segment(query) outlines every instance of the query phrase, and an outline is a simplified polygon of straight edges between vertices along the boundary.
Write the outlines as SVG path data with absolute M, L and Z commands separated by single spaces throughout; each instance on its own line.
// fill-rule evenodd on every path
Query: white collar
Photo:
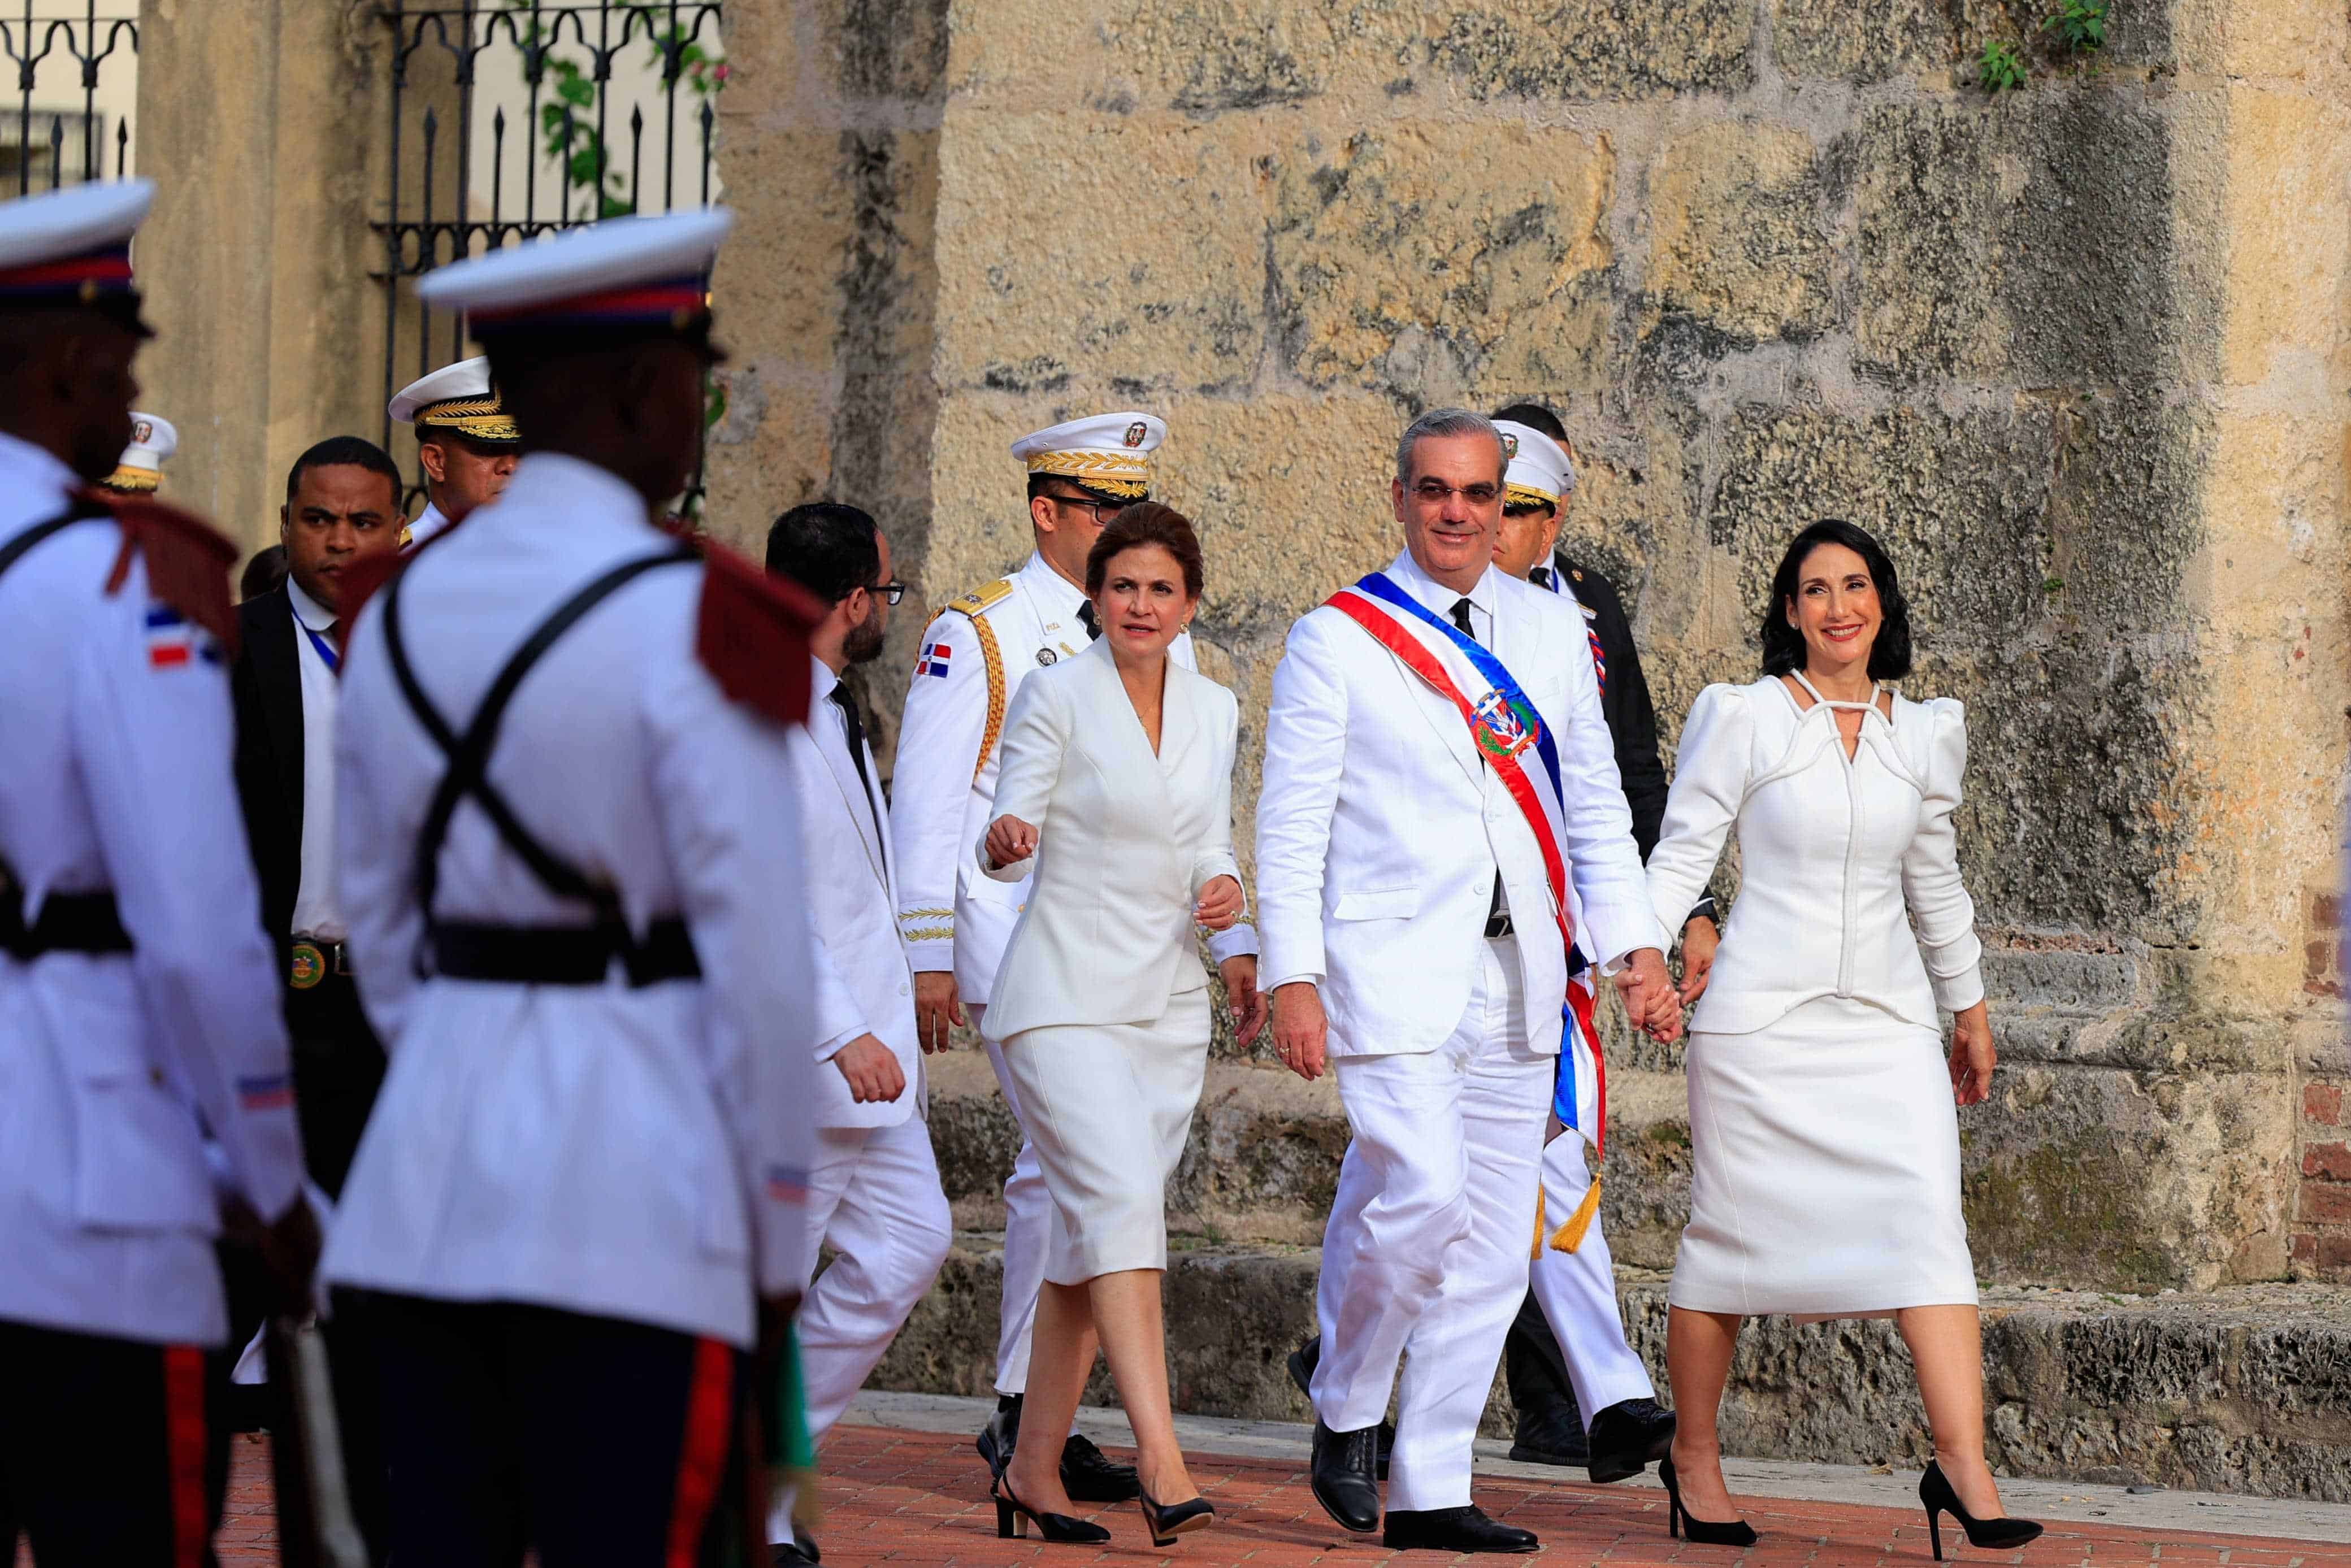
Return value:
M 1040 595 L 1054 620 L 1065 620 L 1075 615 L 1086 597 L 1081 588 L 1069 580 L 1047 560 L 1040 551 L 1035 551 L 1017 574 L 1032 593 Z
M 0 487 L 55 492 L 60 498 L 68 496 L 82 484 L 78 475 L 53 454 L 17 436 L 0 432 Z
M 1497 575 L 1489 563 L 1466 596 L 1435 580 L 1421 568 L 1407 548 L 1402 551 L 1387 570 L 1389 578 L 1426 607 L 1449 620 L 1454 604 L 1464 596 L 1486 616 L 1489 625 L 1495 622 L 1499 591 L 1496 586 Z
M 822 659 L 810 654 L 811 671 L 810 705 L 812 709 L 817 704 L 828 701 L 834 687 L 840 685 L 840 677 Z
M 308 630 L 322 635 L 326 635 L 338 619 L 336 613 L 322 605 L 305 591 L 289 573 L 285 580 L 285 585 L 296 619 Z

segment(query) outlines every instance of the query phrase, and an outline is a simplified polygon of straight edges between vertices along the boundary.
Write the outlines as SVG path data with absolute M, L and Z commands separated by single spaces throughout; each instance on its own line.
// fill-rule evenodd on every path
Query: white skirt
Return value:
M 1976 1303 L 1977 1290 L 1960 1204 L 1959 1125 L 1940 1036 L 1861 1001 L 1827 998 L 1803 1004 L 1763 1030 L 1743 1034 L 1692 1033 L 1687 1048 L 1687 1073 L 1694 1164 L 1691 1219 L 1683 1233 L 1668 1294 L 1671 1305 L 1702 1312 L 1815 1318 L 1880 1315 L 1908 1306 Z
M 1003 1058 L 1018 1089 L 1028 1133 L 1054 1206 L 1044 1278 L 1057 1285 L 1077 1285 L 1101 1274 L 1134 1270 L 1165 1270 L 1166 1260 L 1165 1186 L 1181 1158 L 1202 1089 L 1210 1039 L 1209 992 L 1204 987 L 1171 995 L 1163 1015 L 1149 1024 L 1045 1026 L 1019 1031 L 1002 1042 Z

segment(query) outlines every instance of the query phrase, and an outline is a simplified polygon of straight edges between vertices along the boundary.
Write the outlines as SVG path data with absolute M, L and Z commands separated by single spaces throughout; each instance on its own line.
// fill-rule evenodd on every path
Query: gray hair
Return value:
M 1438 408 L 1423 413 L 1405 429 L 1398 442 L 1395 456 L 1395 476 L 1399 483 L 1409 484 L 1412 477 L 1411 463 L 1415 447 L 1422 439 L 1482 434 L 1494 443 L 1498 456 L 1498 474 L 1506 465 L 1502 436 L 1493 422 L 1488 417 L 1467 408 Z

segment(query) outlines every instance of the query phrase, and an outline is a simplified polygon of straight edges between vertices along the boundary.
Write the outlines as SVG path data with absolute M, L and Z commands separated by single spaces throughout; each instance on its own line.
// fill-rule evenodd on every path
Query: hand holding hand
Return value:
M 1666 969 L 1661 953 L 1656 948 L 1642 948 L 1632 952 L 1614 979 L 1631 1021 L 1659 1042 L 1671 1042 L 1681 1034 L 1681 1000 Z
M 1996 1064 L 1996 1053 L 1989 1023 L 1988 1005 L 1980 1000 L 1956 1017 L 1949 1063 L 1956 1104 L 1963 1107 L 1982 1103 L 1989 1098 L 1991 1082 Z
M 893 1053 L 870 1032 L 850 1041 L 831 1060 L 849 1082 L 854 1102 L 862 1103 L 895 1102 L 905 1089 L 905 1078 Z
M 1196 906 L 1195 918 L 1198 924 L 1213 931 L 1225 931 L 1232 925 L 1243 908 L 1243 893 L 1238 880 L 1228 874 L 1212 878 L 1202 890 Z
M 1321 1076 L 1326 1065 L 1327 1021 L 1317 987 L 1311 981 L 1292 981 L 1273 991 L 1272 1012 L 1276 1052 L 1284 1064 L 1309 1082 Z
M 1719 928 L 1712 918 L 1701 915 L 1692 917 L 1684 927 L 1682 944 L 1684 975 L 1679 990 L 1679 1002 L 1684 1008 L 1696 1003 L 1706 990 L 1720 940 Z
M 1258 961 L 1255 956 L 1243 954 L 1225 959 L 1218 967 L 1234 1014 L 1237 1042 L 1243 1046 L 1250 1044 L 1261 1030 L 1268 1018 L 1268 1002 L 1258 988 Z
M 1034 854 L 1039 840 L 1039 831 L 1034 825 L 1007 813 L 990 823 L 984 841 L 991 869 L 1001 869 Z
M 918 1041 L 925 1053 L 935 1053 L 948 1049 L 950 1027 L 960 1027 L 967 1021 L 952 971 L 919 971 L 914 976 Z

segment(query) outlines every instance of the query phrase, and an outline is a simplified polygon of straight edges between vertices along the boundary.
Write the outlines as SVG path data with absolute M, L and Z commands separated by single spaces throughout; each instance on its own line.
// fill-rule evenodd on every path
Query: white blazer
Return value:
M 881 822 L 866 806 L 841 716 L 829 695 L 840 682 L 831 668 L 813 659 L 809 724 L 789 730 L 787 743 L 795 779 L 808 871 L 807 917 L 815 936 L 814 1037 L 817 1042 L 813 1103 L 815 1125 L 828 1129 L 897 1125 L 917 1112 L 921 1100 L 922 1070 L 908 958 L 896 925 L 893 854 L 884 815 Z M 831 1060 L 849 1042 L 871 1032 L 896 1056 L 907 1086 L 894 1101 L 859 1103 Z M 869 750 L 865 758 L 869 778 L 880 782 Z
M 1438 1047 L 1462 1015 L 1499 867 L 1525 969 L 1528 1039 L 1537 1051 L 1556 1051 L 1568 974 L 1550 887 L 1531 829 L 1478 750 L 1458 711 L 1339 611 L 1323 607 L 1295 622 L 1273 679 L 1256 840 L 1264 986 L 1307 979 L 1320 983 L 1334 1055 L 1425 1052 Z M 1468 596 L 1493 629 L 1489 645 L 1517 679 L 1556 739 L 1561 764 L 1573 914 L 1585 955 L 1611 970 L 1632 950 L 1667 945 L 1650 907 L 1580 614 L 1571 601 L 1489 570 Z M 1424 574 L 1406 552 L 1386 570 L 1396 583 L 1442 617 L 1459 596 Z
M 1240 877 L 1230 838 L 1230 795 L 1238 723 L 1237 702 L 1226 688 L 1168 660 L 1159 749 L 1155 757 L 1120 680 L 1107 641 L 1024 680 L 1007 716 L 995 809 L 1040 829 L 1032 887 L 998 975 L 982 1029 L 999 1041 L 1039 1025 L 1151 1023 L 1164 1013 L 1171 996 L 1207 983 L 1195 951 L 1193 911 L 1201 889 L 1217 875 Z M 1029 874 L 1029 861 L 988 872 L 1004 882 Z M 973 851 L 987 864 L 984 837 Z

